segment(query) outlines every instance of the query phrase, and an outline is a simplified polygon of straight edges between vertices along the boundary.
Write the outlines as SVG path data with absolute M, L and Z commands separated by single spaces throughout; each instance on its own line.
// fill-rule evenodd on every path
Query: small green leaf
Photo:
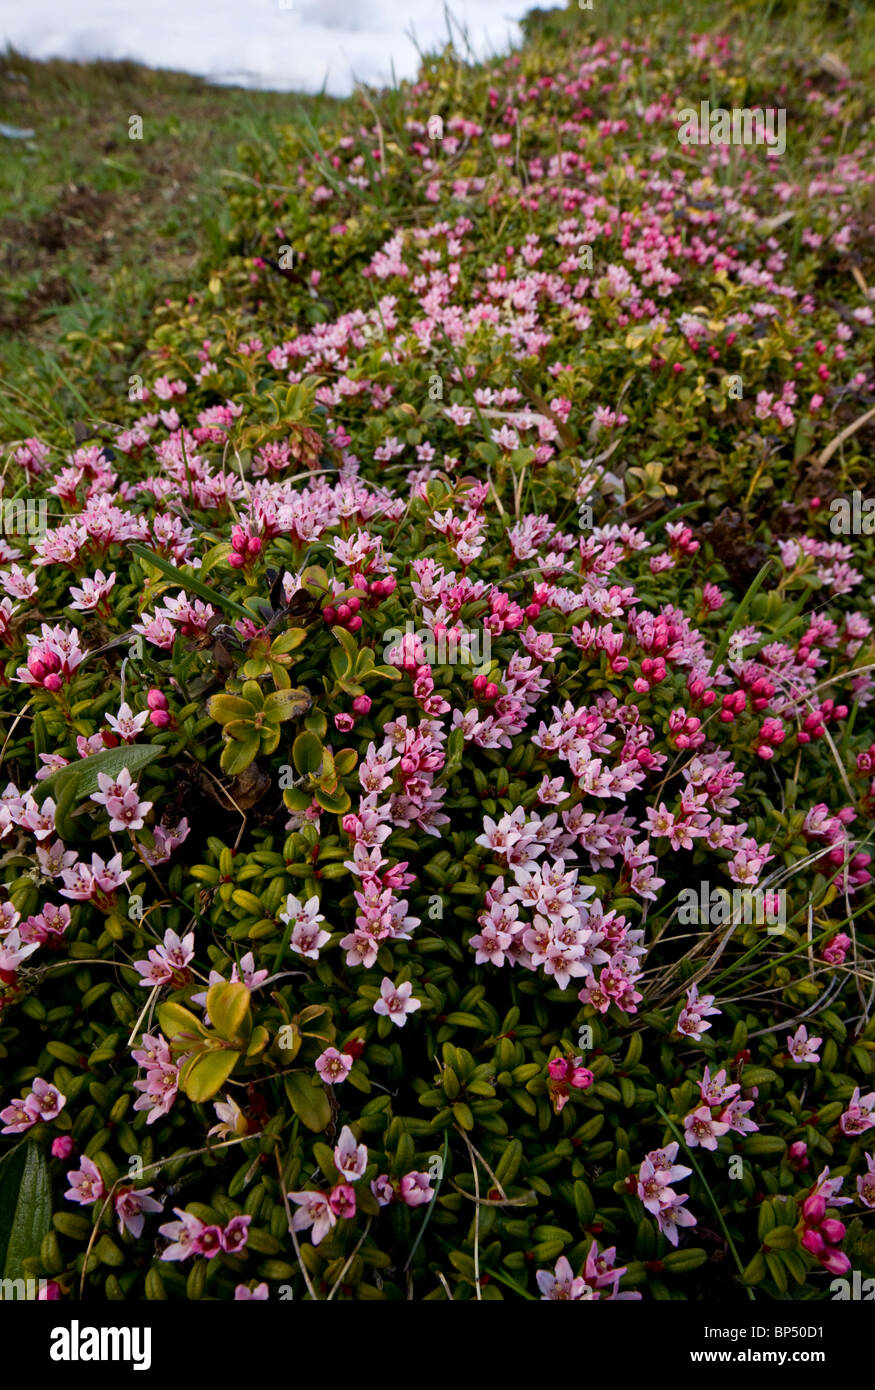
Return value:
M 331 793 L 325 791 L 318 787 L 313 797 L 323 809 L 333 814 L 344 814 L 350 809 L 351 803 L 350 797 L 343 788 Z
M 206 1004 L 207 1012 L 218 1036 L 233 1042 L 239 1037 L 245 1021 L 250 1012 L 250 993 L 248 988 L 243 982 L 224 982 L 210 987 L 207 993 Z
M 275 656 L 288 654 L 302 644 L 307 638 L 307 630 L 302 628 L 291 628 L 273 641 L 270 648 L 271 654 Z
M 284 1078 L 284 1085 L 289 1102 L 302 1123 L 313 1132 L 323 1132 L 327 1127 L 331 1118 L 331 1109 L 328 1097 L 323 1084 L 314 1085 L 308 1072 L 296 1071 L 287 1074 Z
M 241 693 L 244 699 L 250 702 L 256 712 L 261 711 L 264 704 L 264 698 L 261 688 L 255 680 L 246 680 L 242 687 Z
M 301 688 L 293 687 L 288 689 L 278 690 L 268 695 L 264 703 L 264 715 L 272 723 L 281 723 L 301 716 L 309 709 L 312 702 L 312 698 L 308 690 Z
M 158 1019 L 161 1030 L 165 1037 L 171 1040 L 182 1034 L 194 1037 L 202 1036 L 209 1037 L 209 1032 L 201 1022 L 199 1018 L 180 1004 L 173 1002 L 167 1002 L 160 1005 L 158 1009 Z
M 352 772 L 356 765 L 358 760 L 358 754 L 355 749 L 345 748 L 338 751 L 334 756 L 335 767 L 338 775 L 345 776 Z
M 361 676 L 362 681 L 368 680 L 374 677 L 380 677 L 396 681 L 402 679 L 402 672 L 394 667 L 386 665 L 376 665 Z
M 268 1045 L 270 1041 L 270 1035 L 267 1029 L 262 1025 L 258 1025 L 253 1030 L 246 1053 L 246 1057 L 249 1058 L 259 1055 Z
M 332 627 L 331 629 L 349 658 L 349 670 L 355 670 L 356 657 L 359 655 L 359 645 L 355 638 L 345 627 Z
M 234 740 L 226 744 L 222 751 L 220 765 L 223 771 L 229 775 L 237 775 L 252 763 L 260 751 L 261 741 L 257 732 L 253 732 L 252 736 L 244 740 Z
M 180 1086 L 186 1096 L 194 1102 L 201 1103 L 209 1100 L 217 1093 L 229 1077 L 241 1055 L 238 1051 L 231 1049 L 214 1049 L 199 1054 L 185 1063 L 180 1073 Z
M 279 744 L 281 736 L 279 726 L 268 724 L 261 730 L 260 737 L 260 750 L 263 755 L 267 756 L 274 752 Z
M 305 717 L 304 722 L 305 728 L 316 735 L 320 740 L 324 738 L 327 731 L 327 719 L 323 711 L 316 709 L 312 709 Z
M 322 764 L 323 758 L 323 745 L 316 735 L 305 730 L 296 737 L 293 744 L 292 754 L 295 767 L 299 774 L 304 775 L 317 773 Z
M 227 693 L 221 693 L 212 697 L 207 703 L 207 711 L 211 718 L 223 726 L 233 721 L 249 721 L 253 719 L 256 712 L 251 702 Z

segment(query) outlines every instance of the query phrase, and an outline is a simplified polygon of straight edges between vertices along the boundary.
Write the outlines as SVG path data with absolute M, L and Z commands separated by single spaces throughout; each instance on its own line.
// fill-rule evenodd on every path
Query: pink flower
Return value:
M 352 1219 L 356 1211 L 356 1204 L 355 1191 L 348 1183 L 338 1183 L 328 1195 L 328 1204 L 331 1211 L 337 1219 Z
M 672 1203 L 661 1208 L 656 1215 L 658 1228 L 666 1237 L 670 1244 L 676 1247 L 678 1243 L 678 1234 L 679 1228 L 697 1225 L 697 1218 L 683 1206 L 689 1200 L 689 1194 L 684 1194 L 673 1199 Z
M 252 1288 L 244 1284 L 238 1284 L 235 1288 L 234 1301 L 267 1301 L 269 1298 L 269 1286 L 265 1281 Z
M 4 1126 L 0 1133 L 5 1134 L 23 1133 L 35 1124 L 36 1120 L 25 1107 L 24 1099 L 16 1099 L 0 1112 L 0 1120 L 4 1120 Z
M 344 1081 L 352 1068 L 354 1059 L 351 1055 L 339 1052 L 335 1047 L 329 1047 L 316 1059 L 315 1068 L 325 1084 L 338 1084 Z
M 98 772 L 97 777 L 100 791 L 91 794 L 91 800 L 104 805 L 110 818 L 109 827 L 111 832 L 143 828 L 145 815 L 151 810 L 153 802 L 140 802 L 137 791 L 137 785 L 132 780 L 130 772 L 127 768 L 123 768 L 115 780 L 109 775 Z M 121 714 L 127 706 L 123 706 Z
M 594 1293 L 581 1276 L 574 1277 L 569 1260 L 564 1256 L 560 1256 L 552 1272 L 539 1269 L 536 1274 L 536 1282 L 541 1294 L 541 1301 L 585 1301 L 594 1299 Z
M 389 1018 L 401 1028 L 405 1025 L 407 1016 L 421 1007 L 421 1000 L 412 997 L 413 985 L 409 981 L 396 986 L 388 977 L 384 977 L 380 986 L 381 998 L 376 1001 L 373 1007 L 375 1013 Z
M 843 1205 L 853 1199 L 836 1197 L 832 1194 L 842 1185 L 842 1179 L 828 1179 L 829 1169 L 825 1168 L 803 1203 L 800 1226 L 802 1230 L 800 1244 L 829 1272 L 840 1275 L 850 1269 L 850 1260 L 838 1249 L 846 1234 L 846 1229 L 843 1223 L 826 1215 L 828 1201 Z
M 166 1223 L 159 1227 L 159 1234 L 167 1238 L 172 1242 L 161 1252 L 160 1258 L 165 1261 L 175 1261 L 187 1259 L 196 1252 L 195 1240 L 205 1228 L 204 1223 L 199 1218 L 180 1209 L 174 1209 L 175 1214 L 181 1219 L 175 1222 Z
M 66 1103 L 66 1097 L 53 1085 L 40 1078 L 36 1078 L 33 1083 L 31 1093 L 25 1098 L 24 1103 L 25 1110 L 30 1114 L 34 1121 L 47 1121 L 56 1118 L 60 1113 Z
M 117 716 L 107 715 L 106 719 L 109 726 L 123 741 L 128 743 L 133 742 L 149 720 L 149 709 L 134 716 L 129 706 L 126 702 L 121 705 Z
M 63 1160 L 67 1160 L 72 1155 L 75 1145 L 71 1136 L 67 1135 L 57 1136 L 52 1142 L 51 1151 L 53 1157 Z
M 301 1208 L 294 1214 L 293 1227 L 295 1231 L 312 1228 L 312 1245 L 317 1246 L 335 1225 L 337 1219 L 329 1204 L 325 1194 L 311 1190 L 287 1194 L 289 1199 Z
M 149 1196 L 153 1189 L 150 1187 L 136 1190 L 122 1190 L 117 1193 L 114 1200 L 115 1212 L 119 1219 L 119 1229 L 120 1233 L 127 1229 L 135 1239 L 142 1234 L 145 1221 L 144 1213 L 153 1213 L 163 1210 L 163 1203 Z
M 711 1107 L 724 1106 L 729 1101 L 739 1094 L 740 1086 L 736 1084 L 726 1085 L 727 1074 L 725 1069 L 721 1069 L 712 1079 L 710 1075 L 710 1070 L 706 1066 L 700 1086 L 701 1097 L 704 1104 Z
M 670 1205 L 674 1201 L 676 1194 L 669 1185 L 669 1175 L 667 1171 L 656 1169 L 646 1157 L 640 1164 L 637 1187 L 637 1195 L 647 1210 L 656 1215 L 663 1206 Z
M 82 588 L 71 586 L 70 593 L 74 600 L 69 606 L 75 610 L 84 611 L 91 611 L 100 607 L 115 584 L 117 576 L 114 572 L 107 578 L 100 569 L 96 569 L 93 579 L 86 577 L 81 580 Z
M 307 959 L 317 960 L 321 948 L 330 938 L 331 933 L 321 929 L 324 919 L 319 910 L 319 899 L 313 895 L 304 906 L 294 895 L 288 894 L 285 910 L 279 914 L 279 921 L 293 925 L 288 948 Z
M 218 1225 L 202 1225 L 201 1229 L 195 1234 L 192 1244 L 192 1252 L 201 1255 L 207 1259 L 213 1259 L 221 1253 L 223 1248 L 223 1231 Z
M 722 1110 L 719 1116 L 719 1120 L 728 1124 L 730 1129 L 739 1134 L 744 1134 L 758 1131 L 758 1125 L 747 1117 L 747 1112 L 754 1107 L 754 1099 L 744 1100 L 737 1098 L 732 1101 L 728 1107 Z
M 401 1178 L 400 1187 L 400 1198 L 408 1207 L 415 1207 L 431 1201 L 434 1194 L 430 1186 L 431 1178 L 428 1173 L 412 1171 Z
M 844 962 L 847 951 L 851 944 L 850 937 L 842 933 L 838 933 L 833 937 L 823 950 L 823 959 L 831 964 L 840 964 Z
M 224 1251 L 229 1254 L 241 1254 L 248 1244 L 248 1232 L 252 1217 L 247 1214 L 238 1214 L 229 1220 L 221 1234 L 221 1244 Z
M 875 1154 L 865 1154 L 868 1172 L 858 1177 L 856 1181 L 859 1199 L 868 1208 L 875 1209 Z
M 183 973 L 194 956 L 194 933 L 190 932 L 181 938 L 171 929 L 166 929 L 163 944 L 159 945 L 148 952 L 148 960 L 134 962 L 134 968 L 142 977 L 140 984 L 149 988 L 170 983 Z
M 23 961 L 39 948 L 39 941 L 24 944 L 18 929 L 13 927 L 0 941 L 0 983 L 14 984 L 18 970 Z
M 815 1064 L 819 1063 L 820 1059 L 817 1053 L 817 1049 L 823 1041 L 822 1037 L 809 1038 L 804 1024 L 800 1024 L 793 1036 L 788 1039 L 788 1052 L 791 1059 L 798 1064 L 806 1063 Z
M 839 1120 L 839 1126 L 843 1134 L 850 1136 L 864 1133 L 875 1126 L 875 1118 L 872 1114 L 875 1103 L 875 1092 L 870 1093 L 861 1099 L 859 1087 L 854 1091 L 847 1109 L 841 1116 Z
M 364 1144 L 358 1144 L 352 1131 L 348 1126 L 344 1126 L 334 1150 L 334 1160 L 338 1170 L 342 1174 L 351 1182 L 358 1181 L 363 1175 L 366 1169 L 368 1160 L 368 1149 Z
M 687 1004 L 681 1011 L 676 1026 L 678 1032 L 694 1041 L 700 1041 L 702 1033 L 713 1026 L 704 1020 L 708 1017 L 720 1015 L 720 1010 L 713 1007 L 715 997 L 707 994 L 699 998 L 698 987 L 694 983 L 687 992 Z
M 372 1192 L 381 1207 L 388 1205 L 395 1199 L 395 1190 L 391 1180 L 387 1174 L 380 1174 L 377 1178 L 371 1181 L 370 1186 Z
M 715 1119 L 709 1109 L 704 1105 L 686 1116 L 684 1122 L 688 1147 L 701 1146 L 712 1151 L 717 1149 L 718 1138 L 727 1133 L 730 1127 L 728 1123 Z
M 80 1158 L 80 1166 L 78 1170 L 67 1171 L 67 1179 L 71 1186 L 64 1195 L 67 1200 L 78 1202 L 81 1205 L 90 1205 L 99 1200 L 106 1194 L 100 1171 L 91 1159 L 84 1155 Z

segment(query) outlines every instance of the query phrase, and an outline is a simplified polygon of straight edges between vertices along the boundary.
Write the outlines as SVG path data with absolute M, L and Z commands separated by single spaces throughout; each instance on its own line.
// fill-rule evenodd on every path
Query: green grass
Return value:
M 334 104 L 333 99 L 215 87 L 185 74 L 152 70 L 130 62 L 34 62 L 10 50 L 0 57 L 0 120 L 35 132 L 32 140 L 0 140 L 0 271 L 5 286 L 0 308 L 0 388 L 8 397 L 0 408 L 14 433 L 30 433 L 47 414 L 75 411 L 77 403 L 65 380 L 71 366 L 86 372 L 104 401 L 127 388 L 127 377 L 146 339 L 149 314 L 155 302 L 196 282 L 211 261 L 220 265 L 230 224 L 224 188 L 225 171 L 239 169 L 238 146 L 273 141 L 280 126 L 291 124 L 302 105 L 315 126 Z M 130 139 L 131 116 L 142 117 L 142 139 Z

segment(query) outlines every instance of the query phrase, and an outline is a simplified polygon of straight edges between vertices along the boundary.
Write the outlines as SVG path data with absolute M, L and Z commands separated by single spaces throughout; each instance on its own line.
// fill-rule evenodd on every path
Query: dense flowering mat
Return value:
M 833 1280 L 875 1264 L 873 881 L 873 545 L 865 494 L 874 429 L 871 97 L 840 58 L 794 57 L 792 25 L 762 54 L 739 37 L 636 32 L 619 42 L 532 38 L 518 55 L 470 68 L 450 53 L 425 62 L 417 85 L 353 98 L 336 130 L 297 124 L 251 156 L 251 181 L 235 185 L 230 253 L 185 300 L 158 306 L 151 352 L 124 401 L 98 404 L 75 436 L 12 441 L 4 491 L 0 984 L 0 1277 L 44 1279 L 43 1296 L 66 1299 L 827 1298 Z M 680 109 L 717 104 L 785 110 L 786 147 L 678 140 Z

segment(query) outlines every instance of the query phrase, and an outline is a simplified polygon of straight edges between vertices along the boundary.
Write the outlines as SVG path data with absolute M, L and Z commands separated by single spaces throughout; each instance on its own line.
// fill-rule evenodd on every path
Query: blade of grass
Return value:
M 687 1146 L 683 1135 L 677 1128 L 659 1104 L 655 1102 L 655 1108 L 663 1118 L 685 1151 L 690 1162 L 706 1190 L 732 1255 L 740 1274 L 744 1274 L 744 1267 L 741 1261 L 721 1211 L 712 1191 L 693 1153 Z M 751 1286 L 745 1285 L 749 1300 L 755 1301 L 755 1293 Z
M 218 605 L 230 614 L 249 621 L 258 621 L 258 615 L 191 576 L 182 574 L 179 569 L 164 558 L 136 543 L 129 543 L 128 548 L 139 560 L 151 565 L 186 592 L 192 592 L 209 603 Z
M 435 1186 L 433 1195 L 424 1219 L 404 1266 L 404 1271 L 408 1270 L 416 1251 L 424 1235 L 436 1205 L 437 1196 L 445 1173 L 448 1150 L 448 1134 L 446 1134 L 441 1162 L 441 1170 Z
M 710 671 L 713 675 L 725 659 L 733 634 L 741 627 L 754 598 L 761 588 L 767 573 L 774 561 L 774 557 L 770 556 L 765 562 L 749 587 L 723 637 L 710 667 Z

